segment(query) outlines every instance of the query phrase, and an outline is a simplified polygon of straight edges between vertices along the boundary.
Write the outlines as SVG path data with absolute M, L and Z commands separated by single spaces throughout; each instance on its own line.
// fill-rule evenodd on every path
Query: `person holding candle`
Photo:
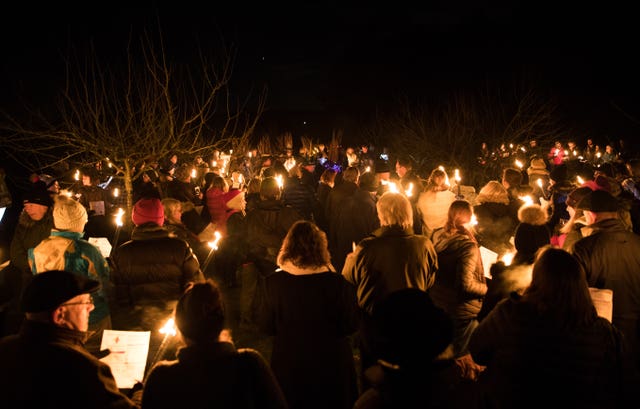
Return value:
M 455 358 L 461 358 L 469 353 L 467 347 L 471 334 L 478 324 L 477 315 L 481 308 L 484 297 L 487 291 L 487 285 L 480 252 L 478 244 L 470 227 L 473 211 L 471 204 L 465 200 L 456 200 L 450 206 L 446 223 L 443 227 L 435 230 L 432 236 L 433 245 L 437 254 L 438 269 L 433 286 L 427 290 L 435 305 L 442 309 L 450 315 L 453 321 L 454 332 L 453 337 L 453 352 Z
M 430 237 L 434 230 L 443 226 L 446 222 L 449 207 L 456 198 L 454 193 L 450 190 L 448 185 L 445 171 L 439 168 L 434 168 L 428 179 L 423 192 L 420 193 L 416 207 L 418 214 L 422 219 L 422 233 Z
M 207 407 L 240 408 L 287 409 L 287 403 L 279 385 L 265 359 L 257 350 L 247 348 L 236 349 L 228 331 L 224 329 L 227 313 L 220 289 L 213 280 L 208 279 L 204 282 L 195 284 L 188 288 L 180 298 L 175 309 L 175 322 L 184 345 L 178 351 L 176 361 L 160 361 L 151 369 L 144 386 L 141 406 L 146 409 Z
M 474 361 L 487 367 L 479 376 L 480 400 L 491 408 L 539 408 L 543 407 L 572 408 L 639 408 L 637 389 L 638 378 L 620 329 L 598 315 L 591 298 L 585 273 L 580 263 L 572 255 L 560 249 L 545 247 L 533 264 L 532 281 L 522 295 L 515 293 L 495 307 L 473 332 L 469 346 Z

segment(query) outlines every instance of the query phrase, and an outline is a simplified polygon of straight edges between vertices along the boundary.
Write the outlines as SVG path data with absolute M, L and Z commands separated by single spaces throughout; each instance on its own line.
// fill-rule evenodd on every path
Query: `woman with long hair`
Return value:
M 258 316 L 258 324 L 262 331 L 274 337 L 271 365 L 291 408 L 351 408 L 358 396 L 357 379 L 349 336 L 357 330 L 357 307 L 355 290 L 342 275 L 335 272 L 331 264 L 325 233 L 312 222 L 301 220 L 292 225 L 283 242 L 277 258 L 278 270 L 266 279 L 265 304 Z
M 469 353 L 467 347 L 471 334 L 478 324 L 477 317 L 482 305 L 483 298 L 487 291 L 487 286 L 480 251 L 472 231 L 468 227 L 474 211 L 467 200 L 456 200 L 450 206 L 446 223 L 443 227 L 434 232 L 432 238 L 438 257 L 438 269 L 434 285 L 429 289 L 429 293 L 436 305 L 443 309 L 452 317 L 454 325 L 454 332 L 453 345 L 455 358 L 460 358 Z
M 547 246 L 539 252 L 533 266 L 531 283 L 522 295 L 514 292 L 511 297 L 499 303 L 474 331 L 469 346 L 473 359 L 487 368 L 480 374 L 481 399 L 491 407 L 569 407 L 594 408 L 639 407 L 635 391 L 638 380 L 626 351 L 622 335 L 608 320 L 598 315 L 591 298 L 584 270 L 572 255 L 563 250 Z
M 447 183 L 447 175 L 441 168 L 433 169 L 428 179 L 423 192 L 421 192 L 416 204 L 416 208 L 420 218 L 422 219 L 422 233 L 430 237 L 434 230 L 441 227 L 445 224 L 449 207 L 456 198 L 454 193 L 450 191 Z

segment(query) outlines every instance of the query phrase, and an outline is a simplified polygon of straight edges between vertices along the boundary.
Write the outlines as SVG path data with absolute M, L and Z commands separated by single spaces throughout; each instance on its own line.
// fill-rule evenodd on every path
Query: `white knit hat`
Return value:
M 54 229 L 62 231 L 79 232 L 83 232 L 88 219 L 87 211 L 83 205 L 75 200 L 64 195 L 57 195 L 55 201 L 53 209 Z

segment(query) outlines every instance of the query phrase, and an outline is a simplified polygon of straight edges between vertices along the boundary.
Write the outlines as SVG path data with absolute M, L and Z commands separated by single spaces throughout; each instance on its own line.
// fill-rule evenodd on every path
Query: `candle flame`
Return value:
M 213 250 L 217 250 L 218 248 L 218 244 L 221 238 L 221 234 L 218 230 L 214 232 L 215 240 L 213 241 L 208 242 L 209 247 Z
M 542 179 L 538 178 L 536 182 L 538 186 L 542 189 L 543 185 Z
M 282 175 L 279 174 L 275 176 L 275 178 L 277 182 L 278 187 L 281 189 L 283 188 L 283 179 Z
M 118 210 L 116 214 L 115 215 L 115 222 L 118 227 L 119 227 L 123 226 L 123 222 L 122 218 L 124 214 L 124 210 L 122 208 L 118 208 Z
M 405 194 L 407 197 L 411 197 L 413 192 L 413 183 L 411 182 L 408 187 L 409 188 L 405 190 Z
M 596 155 L 597 158 L 600 158 L 601 156 L 601 152 L 597 152 Z
M 457 183 L 459 183 L 461 181 L 461 177 L 458 169 L 455 169 L 454 172 L 454 178 Z
M 515 165 L 519 168 L 521 169 L 523 168 L 523 164 L 520 160 L 516 159 L 515 161 Z
M 162 334 L 174 336 L 176 335 L 176 328 L 175 323 L 173 318 L 169 318 L 167 321 L 159 331 Z
M 368 172 L 370 172 L 371 171 L 371 167 L 369 166 L 368 165 L 365 169 L 365 173 Z
M 529 205 L 533 204 L 533 200 L 531 196 L 527 195 L 523 196 L 519 196 L 519 199 L 524 202 L 525 205 Z
M 113 196 L 116 197 L 120 196 L 119 195 L 119 190 L 118 188 L 114 188 L 113 192 Z
M 578 174 L 577 179 L 578 184 L 583 185 L 585 183 L 584 179 L 580 176 Z
M 396 193 L 398 193 L 398 189 L 396 184 L 393 182 L 388 182 L 388 186 L 389 186 L 388 190 L 391 192 Z
M 515 255 L 515 253 L 511 252 L 507 253 L 506 253 L 502 256 L 501 261 L 507 266 L 511 265 L 512 262 Z
M 80 171 L 78 170 L 76 170 L 74 175 L 74 179 L 77 181 L 79 181 L 80 177 Z
M 196 178 L 197 176 L 197 170 L 194 168 L 192 168 L 191 172 L 191 176 L 192 178 Z

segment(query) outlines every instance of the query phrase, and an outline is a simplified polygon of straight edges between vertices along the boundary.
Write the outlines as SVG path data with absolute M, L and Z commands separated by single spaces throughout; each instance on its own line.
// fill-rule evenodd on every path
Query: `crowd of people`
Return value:
M 179 407 L 342 408 L 453 408 L 542 407 L 640 408 L 640 329 L 640 158 L 609 144 L 600 155 L 591 139 L 584 150 L 557 140 L 549 149 L 533 145 L 502 148 L 479 158 L 478 166 L 500 166 L 493 176 L 477 187 L 461 186 L 459 177 L 436 165 L 427 175 L 418 174 L 412 157 L 373 155 L 367 149 L 348 148 L 333 162 L 324 153 L 294 155 L 291 149 L 277 156 L 250 151 L 238 158 L 180 160 L 177 154 L 145 170 L 133 186 L 132 231 L 111 240 L 112 249 L 106 254 L 87 240 L 102 230 L 115 210 L 113 195 L 105 195 L 104 178 L 92 167 L 80 171 L 79 182 L 65 189 L 51 179 L 36 178 L 24 196 L 23 210 L 11 241 L 9 263 L 0 273 L 1 320 L 0 357 L 0 399 L 8 407 L 61 406 L 171 408 Z M 152 331 L 145 377 L 131 389 L 118 389 L 99 342 L 105 329 Z M 240 328 L 274 339 L 269 353 L 247 346 L 236 346 L 229 328 L 228 288 L 240 290 Z M 175 349 L 163 350 L 163 338 L 158 329 L 173 316 L 181 338 Z M 593 300 L 591 291 L 601 289 L 613 292 L 609 313 Z M 77 393 L 59 391 L 70 384 Z

